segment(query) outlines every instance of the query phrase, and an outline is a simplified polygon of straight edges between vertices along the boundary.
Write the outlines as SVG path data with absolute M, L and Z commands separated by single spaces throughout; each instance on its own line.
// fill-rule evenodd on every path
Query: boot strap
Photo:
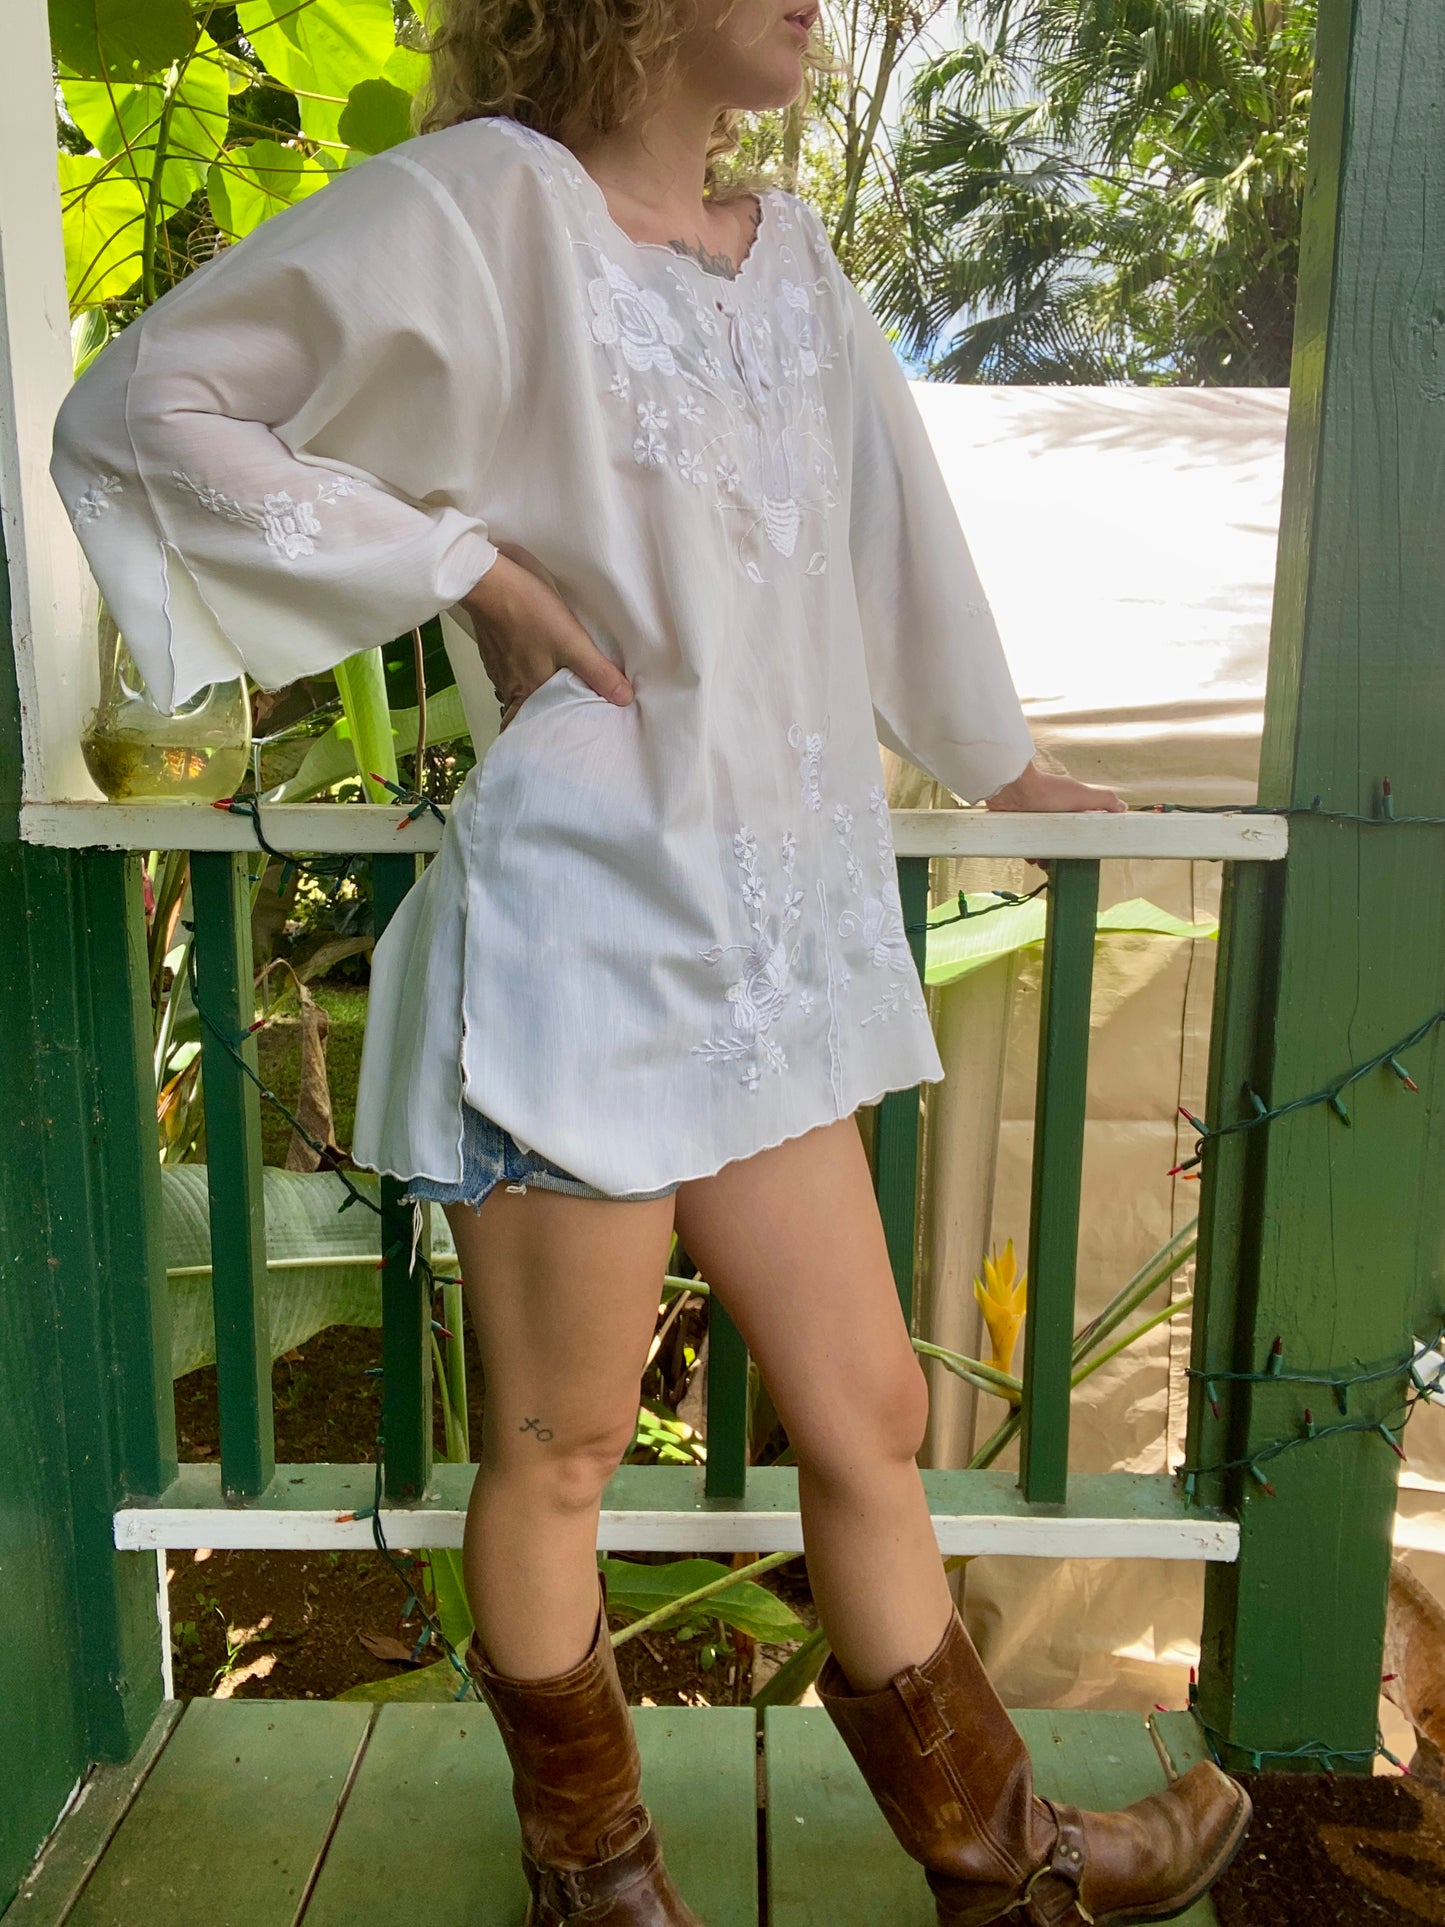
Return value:
M 1085 1868 L 1086 1844 L 1082 1815 L 1074 1807 L 1058 1806 L 1041 1798 L 1039 1803 L 1047 1807 L 1056 1824 L 1056 1839 L 1049 1857 L 1032 1875 L 1020 1898 L 1028 1909 L 1028 1918 L 1043 1927 L 1092 1927 L 1094 1918 L 1082 1903 L 1079 1891 Z
M 662 1861 L 659 1838 L 649 1819 L 646 1829 L 631 1845 L 612 1857 L 575 1870 L 537 1865 L 523 1849 L 522 1858 L 529 1889 L 544 1917 L 566 1922 L 615 1900 L 651 1872 Z

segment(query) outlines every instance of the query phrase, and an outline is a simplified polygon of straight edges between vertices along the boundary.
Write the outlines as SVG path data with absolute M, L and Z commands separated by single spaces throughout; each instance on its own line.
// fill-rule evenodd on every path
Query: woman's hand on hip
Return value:
M 461 602 L 471 619 L 483 663 L 502 708 L 502 728 L 506 727 L 523 701 L 561 668 L 572 669 L 596 694 L 621 706 L 633 701 L 633 690 L 625 675 L 600 649 L 561 596 L 537 572 L 503 552 Z

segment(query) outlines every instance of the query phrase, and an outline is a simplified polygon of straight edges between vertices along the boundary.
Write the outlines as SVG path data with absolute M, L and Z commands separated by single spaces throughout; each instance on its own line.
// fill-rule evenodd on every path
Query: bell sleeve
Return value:
M 889 341 L 850 282 L 843 278 L 852 400 L 850 551 L 879 740 L 971 803 L 985 798 L 1021 774 L 1035 751 L 988 603 L 921 417 Z
M 390 640 L 459 600 L 497 558 L 476 507 L 509 394 L 505 331 L 496 287 L 474 231 L 438 180 L 405 154 L 378 155 L 265 223 L 175 287 L 108 346 L 71 390 L 56 419 L 51 471 L 102 593 L 158 707 L 172 711 L 206 684 L 248 674 L 268 689 L 329 667 L 363 648 Z

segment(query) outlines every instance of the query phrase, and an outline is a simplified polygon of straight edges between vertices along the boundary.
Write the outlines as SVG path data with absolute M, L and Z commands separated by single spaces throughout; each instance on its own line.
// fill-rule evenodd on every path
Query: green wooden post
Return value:
M 4 1262 L 0 1264 L 0 1622 L 0 1748 L 15 1765 L 0 1803 L 0 1909 L 90 1759 L 123 1759 L 136 1747 L 161 1699 L 161 1660 L 154 1556 L 115 1551 L 112 1510 L 128 1491 L 153 1492 L 169 1479 L 175 1454 L 163 1280 L 154 1207 L 158 1191 L 143 954 L 136 860 L 109 852 L 73 853 L 28 847 L 18 840 L 20 757 L 19 704 L 9 639 L 8 575 L 0 520 L 0 945 L 0 1100 L 8 1135 L 0 1172 Z
M 432 1303 L 423 1272 L 411 1270 L 412 1208 L 399 1202 L 404 1185 L 385 1176 L 381 1182 L 383 1369 L 382 1389 L 385 1493 L 392 1502 L 413 1498 L 424 1492 L 431 1476 L 433 1443 L 432 1352 L 430 1342 Z M 374 857 L 372 865 L 375 930 L 379 936 L 418 877 L 418 859 L 410 855 Z
M 1445 9 L 1396 1 L 1322 0 L 1285 485 L 1260 791 L 1262 802 L 1372 813 L 1389 778 L 1398 814 L 1444 815 L 1445 549 L 1438 530 L 1445 452 Z M 1439 1031 L 1408 1057 L 1418 1097 L 1384 1069 L 1352 1087 L 1349 1127 L 1318 1105 L 1208 1152 L 1201 1202 L 1210 1315 L 1197 1339 L 1196 1365 L 1259 1371 L 1277 1337 L 1288 1369 L 1351 1372 L 1397 1357 L 1445 1311 L 1441 1198 L 1445 1173 L 1445 1052 Z M 1404 1034 L 1441 1005 L 1440 957 L 1445 946 L 1445 865 L 1439 828 L 1379 829 L 1296 816 L 1283 877 L 1232 883 L 1207 1121 L 1218 1124 L 1249 1113 L 1240 1076 L 1271 1106 L 1310 1092 Z M 1313 1744 L 1368 1761 L 1375 1735 L 1397 1460 L 1379 1435 L 1356 1432 L 1293 1450 L 1268 1465 L 1274 1499 L 1252 1478 L 1235 1481 L 1242 1533 L 1239 1564 L 1210 1569 L 1199 1708 L 1235 1764 Z M 1190 1443 L 1195 1464 L 1241 1457 L 1303 1429 L 1306 1404 L 1321 1426 L 1339 1416 L 1328 1397 L 1295 1386 L 1219 1387 L 1220 1420 L 1196 1397 Z M 1400 1382 L 1358 1388 L 1349 1413 L 1367 1421 L 1399 1408 Z
M 707 1458 L 704 1477 L 705 1494 L 708 1498 L 738 1500 L 745 1498 L 750 1448 L 749 1432 L 748 1353 L 743 1338 L 715 1293 L 708 1301 L 707 1408 Z
M 874 1179 L 891 1265 L 904 1316 L 911 1329 L 918 1206 L 920 1094 L 916 1088 L 887 1094 L 878 1105 L 874 1141 Z M 920 979 L 925 970 L 929 880 L 929 860 L 925 857 L 904 857 L 896 860 L 903 920 Z
M 1061 1503 L 1067 1498 L 1070 1403 L 1078 1231 L 1085 1119 L 1091 988 L 1099 887 L 1099 862 L 1072 858 L 1051 863 L 1043 967 L 1032 1170 L 1020 1484 L 1030 1501 Z
M 253 1072 L 257 1069 L 257 1045 L 250 1033 L 255 1009 L 250 921 L 251 888 L 248 858 L 239 852 L 196 852 L 190 859 L 198 1003 L 202 1012 L 201 1035 L 223 1492 L 231 1499 L 260 1495 L 274 1475 L 274 1443 L 259 1100 L 258 1088 L 235 1061 L 234 1048 Z

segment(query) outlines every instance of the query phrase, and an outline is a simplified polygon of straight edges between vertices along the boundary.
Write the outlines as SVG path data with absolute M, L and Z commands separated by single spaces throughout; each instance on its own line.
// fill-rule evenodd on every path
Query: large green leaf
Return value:
M 331 1324 L 380 1325 L 380 1219 L 361 1205 L 340 1212 L 347 1193 L 333 1172 L 299 1173 L 268 1167 L 263 1172 L 272 1355 L 276 1357 Z M 170 1298 L 174 1376 L 214 1361 L 215 1342 L 206 1166 L 193 1164 L 162 1167 L 163 1238 Z M 433 1262 L 445 1267 L 456 1258 L 441 1213 L 434 1213 Z
M 209 168 L 208 192 L 214 218 L 222 233 L 232 240 L 240 239 L 271 216 L 325 186 L 332 175 L 318 160 L 278 141 L 266 139 L 229 149 Z
M 697 1558 L 673 1561 L 660 1565 L 642 1565 L 608 1557 L 598 1561 L 607 1579 L 607 1610 L 633 1620 L 650 1614 L 727 1575 L 729 1568 L 716 1561 Z M 804 1638 L 809 1630 L 779 1597 L 754 1580 L 740 1579 L 734 1586 L 705 1600 L 679 1617 L 675 1625 L 688 1630 L 715 1618 L 758 1639 L 775 1644 Z
M 228 123 L 229 79 L 225 68 L 207 53 L 215 44 L 203 35 L 198 50 L 177 78 L 167 124 L 161 182 L 160 214 L 166 219 L 190 200 L 205 182 L 207 171 L 222 150 Z M 116 162 L 110 178 L 132 179 L 144 195 L 148 193 L 156 164 L 158 133 L 167 99 L 166 82 L 146 79 L 126 88 L 62 72 L 61 87 L 68 113 L 102 158 Z
M 944 905 L 929 914 L 926 980 L 929 985 L 946 985 L 1004 956 L 1043 942 L 1047 912 L 1044 897 L 998 909 L 998 899 L 989 893 L 969 893 L 965 899 L 971 912 L 988 911 L 986 915 L 958 919 L 955 904 Z M 1181 940 L 1198 940 L 1216 937 L 1218 926 L 1213 919 L 1189 924 L 1144 899 L 1130 899 L 1099 913 L 1097 928 L 1100 933 L 1153 935 Z
M 129 291 L 140 277 L 146 200 L 134 182 L 117 176 L 99 156 L 61 154 L 57 157 L 61 191 L 63 238 L 70 302 L 73 309 L 93 306 Z
M 353 747 L 356 773 L 360 775 L 365 794 L 372 803 L 386 803 L 390 794 L 377 778 L 398 782 L 397 750 L 388 706 L 383 658 L 379 647 L 361 651 L 337 664 L 334 673 Z
M 273 802 L 298 802 L 308 800 L 358 772 L 358 757 L 353 745 L 349 719 L 343 716 L 310 745 L 295 775 L 274 790 L 267 800 Z M 459 689 L 453 685 L 428 697 L 427 738 L 429 745 L 440 745 L 468 735 Z M 407 750 L 415 744 L 418 718 L 415 707 L 389 712 L 393 752 Z
M 379 153 L 411 138 L 411 97 L 385 77 L 363 80 L 352 88 L 338 122 L 338 135 L 349 146 L 368 154 Z
M 352 89 L 361 81 L 379 77 L 397 46 L 391 0 L 238 0 L 237 13 L 242 31 L 268 73 L 283 86 L 297 91 L 302 131 L 309 139 L 339 143 L 338 121 Z
M 50 0 L 49 17 L 52 48 L 59 61 L 73 72 L 89 78 L 128 83 L 141 76 L 159 74 L 188 53 L 196 42 L 197 24 L 187 0 Z
M 336 1697 L 342 1701 L 424 1703 L 456 1700 L 464 1683 L 448 1658 L 423 1667 L 403 1670 L 395 1675 L 347 1689 Z

